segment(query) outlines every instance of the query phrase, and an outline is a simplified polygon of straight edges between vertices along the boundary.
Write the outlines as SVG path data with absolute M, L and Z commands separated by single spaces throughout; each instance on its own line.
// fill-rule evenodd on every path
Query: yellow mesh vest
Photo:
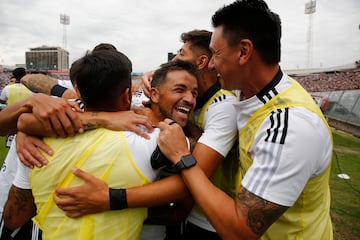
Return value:
M 329 240 L 333 239 L 332 232 L 332 227 L 329 210 L 330 208 L 330 200 L 329 177 L 331 164 L 329 164 L 326 170 L 320 175 L 309 180 L 295 204 L 286 211 L 267 231 L 261 239 L 284 240 L 294 239 L 298 240 L 303 239 Z M 295 80 L 291 79 L 293 85 L 289 88 L 283 91 L 264 105 L 264 106 L 254 113 L 242 130 L 240 130 L 239 134 L 240 164 L 237 179 L 237 191 L 240 187 L 241 181 L 247 170 L 251 165 L 253 161 L 249 152 L 255 136 L 258 129 L 266 117 L 273 111 L 280 108 L 299 106 L 307 109 L 315 113 L 321 118 L 328 128 L 330 135 L 331 131 L 321 111 L 312 98 Z
M 104 129 L 97 129 L 80 134 L 72 138 L 46 138 L 45 142 L 54 149 L 55 154 L 49 158 L 49 164 L 41 169 L 35 167 L 31 172 L 30 177 L 30 181 L 37 209 L 37 215 L 34 219 L 35 223 L 43 230 L 43 239 L 77 239 L 81 240 L 92 239 L 104 239 L 131 240 L 138 239 L 140 234 L 143 222 L 147 215 L 147 208 L 140 208 L 126 209 L 119 211 L 109 211 L 85 216 L 80 218 L 74 219 L 66 217 L 63 211 L 54 204 L 53 197 L 55 187 L 68 187 L 81 185 L 83 181 L 71 174 L 71 168 L 75 166 L 107 182 L 110 187 L 116 188 L 138 186 L 143 185 L 149 182 L 136 166 L 131 156 L 123 133 Z
M 238 143 L 236 142 L 231 149 L 224 160 L 223 160 L 214 173 L 211 178 L 211 182 L 216 186 L 221 189 L 233 198 L 236 196 L 237 189 L 236 188 L 236 174 L 238 167 Z M 195 124 L 202 130 L 204 130 L 204 122 L 205 114 L 207 111 L 209 106 L 214 100 L 214 99 L 219 97 L 223 95 L 231 95 L 235 96 L 235 93 L 225 90 L 221 89 L 215 93 L 204 105 L 200 112 L 199 116 Z M 194 208 L 196 212 L 200 213 L 201 215 L 205 216 L 200 207 L 196 204 Z
M 17 83 L 8 86 L 8 96 L 7 105 L 10 105 L 23 100 L 24 100 L 31 96 L 30 95 L 31 92 L 30 91 L 27 87 L 22 84 Z

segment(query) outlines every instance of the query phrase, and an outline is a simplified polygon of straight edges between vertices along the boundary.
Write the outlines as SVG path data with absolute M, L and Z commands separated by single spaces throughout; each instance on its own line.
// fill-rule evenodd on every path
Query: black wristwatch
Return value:
M 195 165 L 196 165 L 196 161 L 194 157 L 190 154 L 189 154 L 181 157 L 180 161 L 175 164 L 174 167 L 177 172 L 180 172 L 181 170 L 189 168 Z

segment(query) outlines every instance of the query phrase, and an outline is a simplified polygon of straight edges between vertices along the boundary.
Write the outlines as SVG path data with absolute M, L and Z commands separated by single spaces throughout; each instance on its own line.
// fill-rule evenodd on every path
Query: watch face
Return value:
M 188 168 L 194 166 L 196 163 L 196 159 L 195 161 L 194 157 L 191 154 L 183 156 L 181 160 L 182 160 L 183 163 L 185 168 Z

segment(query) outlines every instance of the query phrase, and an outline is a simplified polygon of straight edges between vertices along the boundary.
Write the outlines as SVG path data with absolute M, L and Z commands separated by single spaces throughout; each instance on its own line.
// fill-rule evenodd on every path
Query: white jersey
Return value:
M 131 106 L 140 107 L 144 107 L 143 102 L 149 102 L 150 99 L 147 97 L 145 97 L 147 96 L 143 93 L 144 92 L 139 90 L 135 92 L 132 96 Z
M 4 206 L 8 198 L 8 193 L 14 179 L 17 170 L 18 160 L 16 152 L 16 140 L 14 139 L 11 144 L 10 148 L 0 171 L 0 218 L 2 215 Z
M 61 87 L 65 87 L 73 91 L 75 91 L 71 81 L 69 80 L 64 80 L 58 79 L 58 85 L 63 86 Z
M 302 107 L 292 107 L 285 111 L 278 111 L 274 112 L 265 119 L 256 134 L 250 152 L 252 155 L 253 163 L 246 173 L 242 181 L 242 186 L 254 194 L 264 199 L 280 205 L 289 207 L 293 205 L 302 191 L 309 178 L 315 177 L 323 172 L 326 168 L 330 160 L 331 152 L 331 139 L 327 128 L 322 120 L 314 113 Z M 241 101 L 236 104 L 238 129 L 242 129 L 252 115 L 276 94 L 287 88 L 292 84 L 287 75 L 283 74 L 274 79 L 273 82 L 257 95 L 247 100 Z M 318 149 L 328 149 L 325 151 L 318 151 Z M 280 141 L 285 144 L 277 144 Z
M 204 117 L 204 131 L 198 141 L 198 142 L 203 144 L 215 150 L 225 158 L 228 153 L 232 147 L 237 137 L 236 116 L 234 105 L 237 101 L 237 98 L 233 95 L 227 95 L 226 98 L 218 99 L 209 105 Z M 207 218 L 193 210 L 190 213 L 187 220 L 195 225 L 212 232 L 216 231 L 207 219 Z M 194 113 L 195 120 L 199 118 L 199 114 L 202 109 L 197 109 Z
M 8 97 L 8 86 L 9 85 L 5 86 L 2 90 L 0 94 L 0 100 L 7 101 Z
M 135 163 L 139 169 L 142 173 L 144 175 L 151 181 L 155 180 L 158 174 L 159 170 L 154 170 L 151 166 L 150 161 L 150 157 L 157 145 L 157 138 L 160 132 L 160 130 L 156 128 L 152 133 L 149 133 L 150 138 L 149 140 L 141 137 L 136 134 L 132 132 L 125 131 L 124 134 L 132 157 Z M 31 189 L 30 185 L 29 176 L 31 169 L 25 166 L 24 164 L 20 163 L 13 184 L 19 188 L 26 189 Z

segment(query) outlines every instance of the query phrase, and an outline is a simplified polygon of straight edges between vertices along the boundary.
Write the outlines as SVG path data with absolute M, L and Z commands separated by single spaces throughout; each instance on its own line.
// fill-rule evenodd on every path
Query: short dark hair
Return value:
M 198 49 L 201 51 L 205 52 L 210 59 L 212 55 L 212 52 L 209 47 L 211 39 L 212 32 L 205 30 L 193 30 L 191 31 L 182 33 L 181 35 L 181 39 L 184 43 L 189 42 L 191 42 L 191 47 L 193 47 Z
M 21 78 L 26 75 L 26 69 L 22 67 L 18 67 L 20 68 L 15 68 L 12 72 L 12 78 L 13 76 L 16 80 L 16 83 L 20 83 Z
M 263 0 L 238 0 L 224 7 L 216 11 L 216 12 L 212 17 L 212 24 L 215 28 L 223 24 L 223 33 L 230 47 L 234 46 L 242 39 L 247 39 L 251 40 L 255 48 L 264 62 L 270 65 L 276 64 L 280 62 L 281 49 L 281 45 L 280 41 L 281 37 L 281 21 L 279 15 L 271 11 Z
M 70 78 L 73 83 L 77 84 L 81 97 L 81 98 L 85 105 L 101 111 L 116 111 L 115 107 L 119 97 L 127 88 L 131 89 L 131 76 L 132 66 L 131 62 L 126 55 L 118 51 L 108 50 L 98 50 L 86 54 L 86 55 L 73 63 L 70 70 Z
M 116 47 L 113 45 L 109 43 L 101 43 L 97 45 L 96 45 L 93 50 L 94 53 L 94 51 L 105 50 L 113 50 L 117 51 Z
M 186 71 L 197 79 L 198 75 L 198 71 L 195 65 L 188 61 L 182 61 L 184 60 L 177 60 L 171 61 L 163 64 L 156 70 L 154 74 L 151 82 L 151 86 L 154 87 L 158 87 L 165 83 L 167 74 L 172 71 L 180 70 L 184 70 Z

